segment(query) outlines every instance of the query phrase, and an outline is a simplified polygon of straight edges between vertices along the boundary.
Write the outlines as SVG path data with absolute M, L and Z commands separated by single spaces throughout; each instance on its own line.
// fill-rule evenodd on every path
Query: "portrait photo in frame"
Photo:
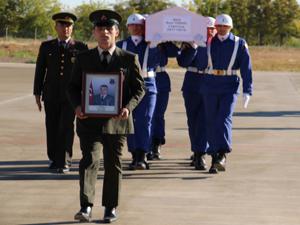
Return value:
M 83 89 L 82 98 L 82 111 L 86 116 L 93 117 L 111 117 L 119 115 L 122 104 L 122 72 L 116 73 L 96 73 L 84 72 L 83 74 L 82 91 Z

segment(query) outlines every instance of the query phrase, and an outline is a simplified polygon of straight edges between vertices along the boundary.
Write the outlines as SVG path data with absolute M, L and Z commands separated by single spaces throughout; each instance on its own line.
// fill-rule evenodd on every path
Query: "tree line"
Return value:
M 189 3 L 183 6 L 191 11 L 195 12 L 204 16 L 210 16 L 214 17 L 221 13 L 228 13 L 233 19 L 234 27 L 232 32 L 246 39 L 250 45 L 283 45 L 294 39 L 300 40 L 300 7 L 296 0 L 191 0 Z M 4 36 L 6 31 L 11 36 L 15 37 L 30 38 L 34 37 L 44 39 L 49 35 L 55 35 L 54 24 L 51 18 L 53 14 L 60 11 L 64 11 L 63 5 L 57 0 L 0 0 L 0 35 Z M 93 11 L 97 9 L 109 8 L 115 10 L 120 13 L 123 19 L 121 26 L 122 36 L 125 37 L 128 35 L 126 31 L 126 18 L 132 13 L 151 14 L 176 5 L 168 0 L 137 0 L 117 1 L 115 5 L 110 5 L 103 0 L 97 1 L 90 0 L 89 4 L 84 3 L 71 10 L 78 18 L 74 28 L 74 36 L 78 39 L 85 41 L 90 41 L 92 37 L 91 34 L 92 25 L 87 16 Z

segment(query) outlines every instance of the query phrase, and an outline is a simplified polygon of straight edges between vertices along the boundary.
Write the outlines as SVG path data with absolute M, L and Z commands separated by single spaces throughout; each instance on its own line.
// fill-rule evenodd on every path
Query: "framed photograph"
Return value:
M 90 117 L 111 117 L 119 115 L 122 104 L 122 72 L 118 73 L 95 73 L 83 72 L 82 92 L 82 110 L 84 114 Z

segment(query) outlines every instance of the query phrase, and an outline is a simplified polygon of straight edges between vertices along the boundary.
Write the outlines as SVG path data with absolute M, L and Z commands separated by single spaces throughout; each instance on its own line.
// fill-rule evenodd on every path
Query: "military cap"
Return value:
M 109 26 L 118 25 L 121 23 L 122 19 L 122 18 L 117 12 L 110 10 L 96 10 L 89 15 L 89 19 L 94 25 L 95 26 Z
M 67 12 L 59 12 L 61 13 L 57 13 L 52 16 L 52 19 L 57 22 L 65 22 L 69 23 L 74 24 L 74 23 L 77 19 L 77 18 L 74 14 Z

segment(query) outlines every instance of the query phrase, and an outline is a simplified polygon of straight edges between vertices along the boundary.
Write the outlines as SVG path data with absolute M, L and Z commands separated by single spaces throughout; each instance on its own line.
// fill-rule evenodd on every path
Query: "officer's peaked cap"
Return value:
M 117 12 L 110 10 L 96 10 L 89 15 L 89 19 L 94 25 L 95 26 L 109 26 L 118 25 L 121 23 L 122 19 L 122 18 Z
M 57 22 L 65 22 L 73 24 L 77 19 L 77 18 L 74 14 L 67 12 L 59 12 L 61 13 L 57 13 L 52 16 L 52 19 Z

